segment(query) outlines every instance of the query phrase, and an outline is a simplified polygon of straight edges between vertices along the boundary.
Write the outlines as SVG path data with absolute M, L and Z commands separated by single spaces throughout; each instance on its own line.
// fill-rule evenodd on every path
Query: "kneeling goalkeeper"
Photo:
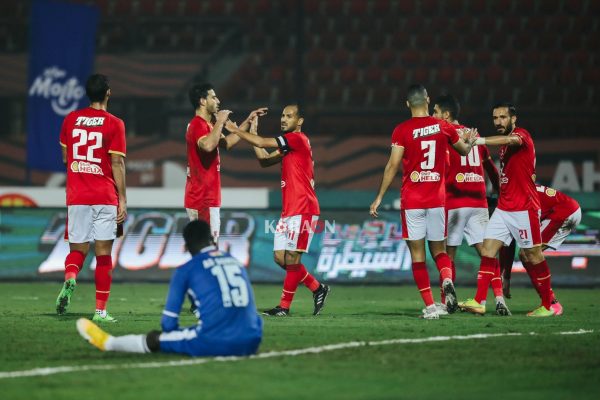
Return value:
M 218 250 L 214 245 L 209 225 L 203 221 L 192 221 L 185 228 L 183 234 L 187 249 L 193 256 L 191 260 L 176 269 L 172 278 L 161 322 L 162 331 L 153 331 L 145 335 L 130 335 L 113 337 L 89 320 L 81 317 L 77 322 L 77 328 L 80 334 L 93 345 L 103 351 L 114 351 L 138 353 L 160 352 L 186 354 L 192 356 L 242 356 L 256 353 L 262 338 L 262 321 L 257 313 L 252 290 L 246 270 L 239 262 L 228 254 Z M 190 328 L 179 328 L 179 315 L 186 293 L 190 295 L 196 307 L 195 314 L 199 322 Z

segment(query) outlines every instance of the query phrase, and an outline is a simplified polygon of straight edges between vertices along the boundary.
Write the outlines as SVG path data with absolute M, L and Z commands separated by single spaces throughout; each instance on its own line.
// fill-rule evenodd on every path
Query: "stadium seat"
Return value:
M 349 7 L 349 14 L 354 17 L 357 17 L 362 18 L 367 12 L 367 7 L 368 5 L 366 1 L 362 0 L 352 0 L 352 1 Z
M 538 51 L 533 50 L 529 50 L 531 51 L 522 52 L 522 64 L 523 66 L 528 68 L 535 67 L 541 64 L 542 58 L 542 53 Z M 513 43 L 513 47 L 517 47 L 515 43 Z
M 504 33 L 508 40 L 509 35 L 513 35 L 519 33 L 522 28 L 522 18 L 517 16 L 512 17 L 507 17 L 499 19 L 497 29 L 499 33 Z
M 429 69 L 423 68 L 417 68 L 412 70 L 412 75 L 411 73 L 412 81 L 412 82 L 416 83 L 420 83 L 426 86 L 429 84 L 431 77 L 431 72 Z
M 313 47 L 305 54 L 305 58 L 308 68 L 314 68 L 325 63 L 327 57 L 327 53 L 322 49 L 318 47 Z
M 548 51 L 553 50 L 558 47 L 559 41 L 555 32 L 540 32 L 537 38 L 536 49 L 543 51 Z
M 159 5 L 158 15 L 171 16 L 176 16 L 181 15 L 181 0 L 166 0 Z
M 440 3 L 436 0 L 421 0 L 420 2 L 419 0 L 420 10 L 420 14 L 424 16 L 430 16 L 437 15 L 438 13 L 438 3 Z
M 363 85 L 354 85 L 349 88 L 349 91 L 347 101 L 347 105 L 355 107 L 361 107 L 367 105 L 368 101 L 368 93 L 367 86 Z
M 350 62 L 350 55 L 349 51 L 343 48 L 338 48 L 333 51 L 331 55 L 331 64 L 336 67 L 342 67 L 349 64 Z
M 387 38 L 386 33 L 382 32 L 370 32 L 366 37 L 366 44 L 368 48 L 372 50 L 377 51 L 383 48 L 387 45 Z
M 536 11 L 540 14 L 545 15 L 555 15 L 559 12 L 561 11 L 561 1 L 559 0 L 545 0 L 540 2 L 539 3 L 538 10 Z
M 560 48 L 564 51 L 571 52 L 577 51 L 583 47 L 583 40 L 582 35 L 576 34 L 563 34 L 561 40 L 560 44 Z
M 346 65 L 348 66 L 343 67 L 340 72 L 340 82 L 343 84 L 353 84 L 357 82 L 359 77 L 359 72 L 357 68 L 351 65 Z
M 464 4 L 463 0 L 448 0 L 440 2 L 441 10 L 441 14 L 445 16 L 450 16 L 459 15 L 463 14 Z
M 570 33 L 579 34 L 587 34 L 591 32 L 594 28 L 595 24 L 595 20 L 592 16 L 588 15 L 582 15 L 575 17 L 570 29 Z
M 474 104 L 480 104 L 484 105 L 490 103 L 490 98 L 491 92 L 488 86 L 479 85 L 470 87 L 468 101 L 463 101 L 463 103 Z
M 523 31 L 513 36 L 512 47 L 518 49 L 522 51 L 532 48 L 533 37 L 528 31 L 530 28 L 525 27 Z
M 350 51 L 354 51 L 363 47 L 363 41 L 364 37 L 362 33 L 358 32 L 350 32 L 345 34 L 341 38 L 341 45 L 345 48 Z
M 467 86 L 472 85 L 478 84 L 480 81 L 481 71 L 480 67 L 474 66 L 469 66 L 458 69 L 459 73 L 459 82 Z
M 566 100 L 566 104 L 569 105 L 571 104 L 576 105 L 585 104 L 589 102 L 589 93 L 590 91 L 588 86 L 576 86 L 570 85 L 567 87 Z
M 491 51 L 485 50 L 483 49 L 474 53 L 473 54 L 472 61 L 474 66 L 477 68 L 485 67 L 491 64 L 492 62 L 492 55 Z
M 418 51 L 411 49 L 406 49 L 406 50 L 401 53 L 400 52 L 400 57 L 401 65 L 404 67 L 410 67 L 418 65 L 420 62 L 420 54 Z
M 336 105 L 342 102 L 346 85 L 328 85 L 325 89 L 323 100 L 325 104 L 330 105 Z
M 536 1 L 534 0 L 519 0 L 517 4 L 516 3 L 514 12 L 524 15 L 533 15 L 535 10 L 536 5 Z
M 329 50 L 333 50 L 337 45 L 337 40 L 338 38 L 336 33 L 330 32 L 324 32 L 326 33 L 322 33 L 319 37 L 319 45 L 324 49 Z
M 574 15 L 581 15 L 582 9 L 582 0 L 566 0 L 565 4 L 564 5 L 564 10 L 567 14 Z
M 600 84 L 600 68 L 598 67 L 588 67 L 583 71 L 582 76 L 582 84 L 588 84 L 595 85 Z M 598 91 L 598 88 L 594 88 L 595 91 Z
M 325 85 L 334 81 L 334 69 L 328 66 L 321 66 L 317 71 L 316 75 L 317 81 L 318 84 Z
M 389 67 L 395 63 L 396 61 L 396 52 L 390 48 L 383 48 L 376 56 L 376 64 L 382 67 Z
M 412 15 L 414 14 L 416 9 L 415 4 L 415 0 L 404 0 L 398 2 L 398 14 L 402 16 L 407 16 Z
M 497 65 L 491 65 L 489 66 L 488 66 L 485 72 L 485 76 L 486 82 L 493 82 L 497 85 L 504 82 L 504 75 L 505 69 Z
M 548 32 L 556 34 L 558 31 L 562 34 L 567 33 L 570 29 L 570 24 L 571 22 L 569 17 L 565 15 L 553 15 L 545 18 L 548 20 L 547 24 Z
M 285 77 L 285 70 L 283 66 L 281 65 L 275 65 L 271 67 L 269 75 L 269 83 L 277 85 L 284 81 Z
M 395 49 L 401 50 L 406 48 L 410 45 L 411 41 L 411 35 L 405 30 L 401 30 L 397 29 L 391 37 L 390 42 L 390 46 Z
M 137 10 L 137 14 L 141 16 L 153 16 L 156 14 L 157 4 L 156 0 L 139 0 Z M 131 2 L 125 2 L 121 1 L 117 3 L 117 8 L 124 7 L 124 4 L 119 5 L 119 3 L 133 3 Z M 123 12 L 119 10 L 117 15 L 123 15 Z
M 448 63 L 453 66 L 462 67 L 469 65 L 470 62 L 469 55 L 466 51 L 459 49 L 454 50 L 448 53 L 446 58 Z
M 511 19 L 512 17 L 511 13 L 513 6 L 513 1 L 509 0 L 496 0 L 489 2 L 490 6 L 490 10 L 492 14 L 497 15 L 503 15 L 501 16 L 511 15 Z M 507 19 L 506 17 L 501 19 Z
M 390 12 L 391 10 L 391 4 L 393 3 L 388 0 L 373 0 L 372 2 L 371 15 L 376 16 L 384 15 Z M 408 0 L 408 2 L 412 2 L 412 0 Z
M 484 35 L 481 34 L 476 32 L 472 34 L 466 35 L 463 38 L 463 46 L 469 49 L 479 49 L 484 47 Z
M 404 85 L 407 80 L 408 73 L 406 69 L 397 66 L 390 68 L 387 72 L 387 80 L 389 84 L 396 85 Z
M 203 5 L 201 2 L 192 0 L 188 0 L 185 2 L 184 9 L 184 15 L 190 17 L 197 16 L 201 14 L 201 9 Z
M 447 84 L 451 84 L 455 83 L 456 79 L 456 70 L 452 67 L 444 67 L 437 69 L 437 71 L 436 82 L 441 83 Z
M 435 36 L 433 33 L 429 32 L 421 32 L 415 35 L 415 42 L 418 49 L 423 50 L 436 47 L 435 46 Z
M 454 17 L 449 20 L 450 26 L 449 31 L 455 32 L 461 35 L 469 34 L 472 33 L 474 26 L 474 18 L 467 16 L 463 16 L 459 15 L 459 16 Z
M 487 33 L 491 33 L 496 31 L 498 22 L 497 16 L 493 15 L 483 15 L 476 19 L 477 29 L 476 34 L 483 35 Z
M 460 47 L 461 43 L 461 36 L 457 33 L 452 31 L 448 31 L 444 33 L 439 35 L 438 36 L 438 47 L 445 50 L 452 50 L 458 47 Z
M 375 107 L 384 107 L 389 105 L 393 102 L 393 98 L 394 88 L 387 85 L 380 85 L 371 87 L 371 93 L 370 97 L 371 101 L 371 105 Z
M 518 92 L 517 102 L 516 102 L 519 107 L 528 107 L 537 105 L 539 100 L 540 95 L 540 91 L 538 86 L 532 86 L 530 87 L 522 87 L 517 90 Z
M 512 85 L 503 85 L 501 86 L 497 86 L 494 91 L 493 96 L 493 98 L 495 102 L 500 101 L 514 101 L 515 97 L 515 90 L 514 90 Z
M 544 88 L 543 92 L 542 101 L 544 105 L 562 105 L 564 96 L 562 85 L 557 87 L 548 87 Z
M 577 67 L 581 68 L 590 64 L 591 56 L 587 50 L 580 49 L 569 53 L 568 57 L 567 64 L 572 67 Z
M 530 69 L 525 67 L 513 66 L 508 72 L 508 84 L 516 86 L 521 86 L 526 85 L 529 81 L 529 73 Z
M 495 32 L 488 35 L 487 42 L 487 48 L 491 51 L 497 52 L 501 52 L 509 46 L 509 42 L 510 38 L 505 32 Z
M 329 0 L 327 1 L 322 3 L 325 3 L 325 8 L 324 10 L 327 15 L 334 16 L 340 16 L 344 14 L 345 2 L 342 0 Z
M 365 70 L 364 75 L 364 82 L 370 85 L 377 84 L 381 83 L 383 75 L 382 69 L 380 67 L 376 66 L 370 66 Z
M 441 66 L 443 63 L 443 53 L 440 49 L 436 48 L 430 48 L 430 49 L 422 52 L 422 60 L 424 68 L 428 68 Z
M 373 58 L 373 52 L 368 49 L 360 49 L 355 52 L 354 53 L 353 63 L 356 67 L 363 68 L 372 64 Z
M 319 13 L 320 12 L 320 8 L 321 2 L 318 0 L 305 0 L 303 1 L 304 11 L 305 11 L 307 15 L 315 15 Z

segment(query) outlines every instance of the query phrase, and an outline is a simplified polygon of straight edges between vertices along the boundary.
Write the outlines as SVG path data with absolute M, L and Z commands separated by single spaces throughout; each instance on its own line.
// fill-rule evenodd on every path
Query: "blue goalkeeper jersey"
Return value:
M 231 340 L 260 338 L 262 334 L 262 320 L 257 313 L 252 289 L 246 270 L 237 260 L 227 253 L 219 251 L 213 245 L 203 249 L 190 260 L 176 269 L 172 277 L 166 304 L 161 321 L 162 331 L 167 332 L 179 329 L 179 314 L 186 295 L 190 296 L 197 308 L 196 313 L 198 324 L 195 329 L 199 335 L 226 341 Z

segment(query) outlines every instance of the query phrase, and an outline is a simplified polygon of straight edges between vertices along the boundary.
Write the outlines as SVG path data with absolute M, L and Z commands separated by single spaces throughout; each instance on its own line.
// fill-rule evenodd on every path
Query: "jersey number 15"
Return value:
M 211 268 L 211 272 L 218 280 L 222 296 L 223 306 L 227 308 L 232 307 L 246 307 L 249 302 L 249 297 L 248 288 L 245 280 L 243 280 L 241 267 L 235 264 L 225 264 L 223 265 L 217 265 Z

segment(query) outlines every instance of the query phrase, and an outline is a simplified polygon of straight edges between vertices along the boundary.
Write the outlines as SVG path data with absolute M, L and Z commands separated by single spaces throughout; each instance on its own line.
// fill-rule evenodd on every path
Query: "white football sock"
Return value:
M 117 351 L 121 352 L 142 353 L 149 353 L 150 351 L 147 346 L 146 341 L 146 335 L 124 335 L 126 336 L 110 337 L 106 340 L 105 347 L 106 351 Z

